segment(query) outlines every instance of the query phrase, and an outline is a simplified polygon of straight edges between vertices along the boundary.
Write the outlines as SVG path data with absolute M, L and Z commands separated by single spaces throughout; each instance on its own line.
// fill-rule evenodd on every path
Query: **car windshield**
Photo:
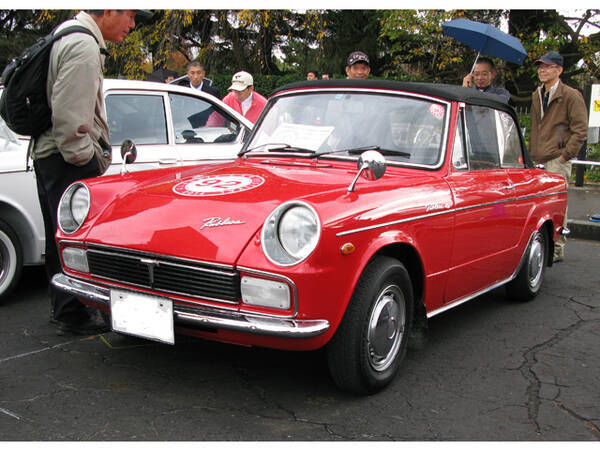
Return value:
M 423 165 L 436 165 L 440 160 L 448 105 L 424 99 L 405 96 L 348 92 L 313 92 L 281 96 L 274 101 L 244 152 L 274 152 L 301 153 L 309 157 L 329 155 L 358 157 L 361 150 L 375 149 L 381 152 L 388 160 Z

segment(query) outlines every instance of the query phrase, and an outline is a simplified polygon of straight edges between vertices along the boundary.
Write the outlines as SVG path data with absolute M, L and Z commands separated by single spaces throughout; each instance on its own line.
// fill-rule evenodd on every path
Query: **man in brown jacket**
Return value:
M 533 63 L 537 66 L 538 77 L 542 84 L 532 95 L 530 147 L 531 157 L 536 164 L 544 164 L 547 171 L 562 175 L 568 180 L 571 174 L 571 164 L 569 160 L 575 157 L 587 138 L 588 116 L 586 105 L 580 92 L 562 83 L 560 79 L 563 69 L 563 57 L 556 52 L 550 51 Z M 564 247 L 566 243 L 566 238 L 561 236 L 555 246 L 554 261 L 558 262 L 564 260 Z M 568 219 L 565 215 L 564 227 Z

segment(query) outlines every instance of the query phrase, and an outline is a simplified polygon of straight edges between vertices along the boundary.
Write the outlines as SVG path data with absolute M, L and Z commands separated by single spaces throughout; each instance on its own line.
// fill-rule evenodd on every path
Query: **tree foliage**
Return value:
M 532 91 L 538 84 L 537 75 L 533 62 L 548 51 L 555 50 L 565 56 L 565 68 L 562 79 L 567 83 L 580 88 L 594 78 L 599 79 L 600 23 L 600 10 L 588 10 L 579 17 L 566 17 L 554 10 L 396 10 L 384 12 L 381 40 L 389 46 L 392 59 L 384 71 L 384 77 L 399 79 L 415 79 L 458 84 L 471 68 L 477 53 L 452 38 L 443 36 L 441 24 L 455 18 L 462 17 L 500 27 L 506 20 L 509 33 L 519 38 L 529 55 L 522 66 L 498 60 L 499 76 L 496 80 L 497 84 L 504 85 L 513 93 L 513 100 L 528 102 Z M 582 33 L 591 26 L 596 31 L 586 36 Z
M 538 80 L 532 62 L 548 50 L 556 50 L 565 56 L 564 81 L 579 87 L 600 76 L 600 10 L 585 10 L 569 18 L 554 10 L 313 10 L 304 11 L 282 10 L 157 10 L 150 21 L 139 23 L 123 42 L 107 44 L 111 55 L 106 64 L 106 76 L 145 79 L 151 70 L 167 68 L 183 74 L 188 61 L 200 59 L 210 75 L 226 84 L 226 79 L 239 70 L 249 71 L 268 86 L 276 84 L 277 79 L 302 79 L 308 70 L 328 71 L 343 77 L 346 57 L 353 50 L 365 51 L 371 59 L 372 76 L 394 79 L 431 81 L 458 84 L 471 68 L 477 53 L 456 40 L 442 35 L 442 24 L 454 18 L 461 17 L 508 28 L 509 32 L 521 40 L 529 55 L 522 67 L 498 60 L 499 76 L 496 84 L 504 85 L 513 93 L 513 99 L 527 101 Z M 34 41 L 77 12 L 66 10 L 0 10 L 0 68 Z

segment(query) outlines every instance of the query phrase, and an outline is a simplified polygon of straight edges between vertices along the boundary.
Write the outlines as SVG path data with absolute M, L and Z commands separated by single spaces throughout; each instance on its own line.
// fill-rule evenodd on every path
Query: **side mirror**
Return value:
M 386 161 L 382 154 L 375 150 L 369 150 L 363 153 L 362 153 L 358 161 L 357 166 L 360 169 L 364 169 L 363 177 L 372 181 L 377 180 L 383 176 L 387 167 Z
M 360 155 L 357 165 L 359 171 L 347 190 L 349 192 L 354 192 L 356 183 L 361 174 L 367 179 L 373 181 L 377 180 L 384 175 L 387 167 L 386 160 L 382 154 L 375 150 L 368 150 Z
M 135 162 L 137 155 L 137 150 L 135 144 L 132 140 L 128 139 L 123 141 L 120 151 L 122 157 L 124 161 L 128 164 Z
M 135 144 L 132 140 L 128 139 L 123 141 L 120 151 L 123 161 L 122 166 L 121 173 L 127 172 L 126 164 L 131 164 L 136 161 L 137 155 L 137 150 Z

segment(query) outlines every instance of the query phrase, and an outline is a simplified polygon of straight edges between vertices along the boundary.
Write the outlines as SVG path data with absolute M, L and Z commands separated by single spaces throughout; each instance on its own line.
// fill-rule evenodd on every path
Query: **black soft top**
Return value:
M 417 93 L 454 101 L 458 101 L 475 105 L 492 107 L 496 109 L 503 110 L 513 115 L 515 111 L 497 95 L 480 92 L 476 89 L 453 85 L 431 83 L 415 82 L 404 82 L 388 80 L 340 79 L 331 79 L 327 80 L 321 80 L 303 81 L 287 84 L 273 91 L 271 96 L 288 90 L 308 88 L 351 88 L 374 89 L 381 89 L 401 91 Z

